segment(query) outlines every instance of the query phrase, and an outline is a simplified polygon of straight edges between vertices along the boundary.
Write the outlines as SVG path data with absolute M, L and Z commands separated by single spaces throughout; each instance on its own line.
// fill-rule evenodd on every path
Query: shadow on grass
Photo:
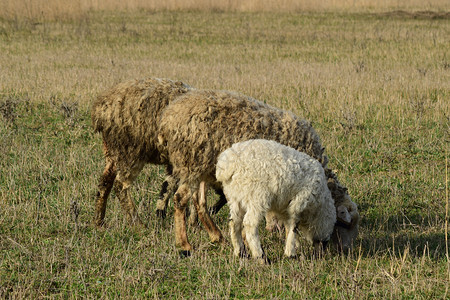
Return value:
M 398 232 L 396 233 L 387 233 L 382 236 L 377 236 L 367 235 L 359 240 L 359 243 L 363 250 L 363 257 L 372 257 L 377 255 L 386 253 L 401 254 L 407 251 L 412 257 L 421 257 L 426 256 L 432 259 L 438 260 L 446 258 L 446 247 L 445 234 L 436 232 L 421 232 L 423 233 L 415 232 Z

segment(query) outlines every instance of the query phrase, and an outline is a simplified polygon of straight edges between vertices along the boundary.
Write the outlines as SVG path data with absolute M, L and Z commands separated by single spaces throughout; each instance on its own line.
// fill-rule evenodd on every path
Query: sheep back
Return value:
M 190 90 L 190 87 L 179 81 L 174 81 L 166 79 L 161 79 L 152 78 L 143 80 L 134 80 L 121 83 L 100 95 L 93 104 L 91 117 L 94 131 L 102 133 L 104 142 L 108 149 L 108 156 L 113 157 L 120 157 L 120 161 L 126 164 L 130 164 L 138 157 L 146 162 L 155 163 L 159 163 L 160 161 L 156 146 L 157 136 L 157 124 L 161 111 L 172 101 L 178 96 L 185 93 Z
M 258 185 L 258 189 L 264 190 L 271 195 L 270 199 L 285 199 L 289 201 L 300 193 L 319 195 L 326 189 L 328 193 L 329 202 L 333 203 L 330 193 L 325 185 L 326 181 L 323 169 L 319 162 L 305 153 L 299 152 L 292 148 L 273 141 L 258 139 L 253 139 L 247 141 L 236 143 L 219 155 L 216 170 L 216 179 L 221 182 L 226 186 L 226 182 L 232 181 L 236 191 L 241 194 L 249 190 L 256 190 L 255 186 Z M 315 203 L 309 203 L 305 200 L 300 205 L 312 205 L 313 210 L 317 208 Z M 252 199 L 250 198 L 246 201 L 261 201 L 261 199 Z M 299 210 L 304 210 L 304 206 Z M 334 204 L 332 208 L 334 211 Z
M 325 166 L 328 161 L 317 134 L 309 122 L 300 119 L 290 112 L 275 108 L 247 96 L 225 91 L 192 90 L 180 97 L 165 109 L 161 117 L 159 137 L 159 151 L 169 159 L 174 168 L 174 174 L 184 181 L 188 177 L 211 181 L 215 181 L 215 164 L 220 153 L 235 143 L 251 139 L 262 139 L 273 140 L 312 156 Z

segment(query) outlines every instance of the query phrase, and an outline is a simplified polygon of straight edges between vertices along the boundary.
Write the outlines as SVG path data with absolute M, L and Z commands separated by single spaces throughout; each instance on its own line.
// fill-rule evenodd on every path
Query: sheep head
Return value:
M 352 249 L 353 243 L 357 237 L 358 233 L 359 218 L 360 218 L 357 206 L 351 199 L 348 193 L 348 190 L 340 184 L 335 174 L 331 170 L 327 169 L 325 171 L 328 178 L 328 187 L 330 190 L 335 203 L 337 219 L 331 239 L 332 243 L 337 250 L 346 252 L 350 249 Z
M 332 243 L 335 249 L 341 252 L 346 252 L 351 249 L 352 249 L 354 241 L 355 241 L 358 235 L 359 214 L 355 203 L 350 200 L 348 196 L 346 202 L 336 207 L 337 213 L 337 221 L 334 228 L 331 238 Z

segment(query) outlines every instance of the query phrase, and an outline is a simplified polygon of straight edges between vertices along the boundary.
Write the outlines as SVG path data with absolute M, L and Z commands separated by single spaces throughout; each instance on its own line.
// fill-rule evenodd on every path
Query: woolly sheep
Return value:
M 339 182 L 336 175 L 327 168 L 325 172 L 328 179 L 328 187 L 332 193 L 332 196 L 335 201 L 335 205 L 337 213 L 337 222 L 333 233 L 331 237 L 332 243 L 336 250 L 346 252 L 352 249 L 353 244 L 357 237 L 359 229 L 359 213 L 356 204 L 351 199 L 346 188 L 340 186 Z
M 116 180 L 115 190 L 124 212 L 132 223 L 141 224 L 134 203 L 129 194 L 129 188 L 146 163 L 162 164 L 156 144 L 157 136 L 158 120 L 163 109 L 178 96 L 189 91 L 190 87 L 184 83 L 165 79 L 150 78 L 145 80 L 133 80 L 118 84 L 103 94 L 99 95 L 92 108 L 92 122 L 95 131 L 102 133 L 103 143 L 103 148 L 106 164 L 103 174 L 100 179 L 96 201 L 95 224 L 99 226 L 103 226 L 108 196 Z M 176 182 L 172 180 L 169 186 L 165 185 L 166 189 L 174 189 Z
M 284 254 L 288 257 L 295 257 L 296 234 L 297 230 L 303 232 L 307 240 L 316 245 L 329 240 L 336 222 L 336 211 L 332 197 L 327 185 L 324 169 L 318 161 L 306 154 L 273 141 L 257 139 L 234 144 L 219 155 L 216 170 L 216 178 L 222 185 L 230 210 L 230 233 L 235 255 L 239 256 L 243 253 L 244 247 L 242 236 L 242 227 L 244 227 L 247 242 L 253 257 L 262 261 L 266 260 L 263 252 L 258 234 L 258 227 L 261 220 L 269 211 L 276 215 L 278 220 L 284 224 L 286 231 L 286 242 Z
M 199 218 L 213 242 L 222 240 L 222 234 L 216 226 L 209 215 L 203 190 L 206 183 L 216 188 L 221 188 L 215 177 L 216 164 L 219 154 L 235 143 L 252 139 L 264 139 L 273 140 L 307 154 L 319 161 L 325 169 L 328 161 L 315 129 L 308 122 L 300 119 L 290 112 L 275 108 L 247 96 L 225 91 L 190 90 L 166 107 L 161 116 L 159 124 L 158 147 L 160 154 L 173 167 L 173 175 L 180 184 L 174 198 L 175 209 L 176 245 L 189 252 L 192 248 L 187 238 L 184 211 L 191 197 L 197 209 Z M 342 190 L 348 196 L 346 189 L 336 179 L 335 188 Z
M 326 176 L 328 179 L 327 185 L 332 193 L 332 198 L 335 199 L 335 204 L 337 216 L 337 221 L 331 238 L 332 244 L 334 249 L 340 252 L 346 252 L 352 249 L 354 241 L 356 240 L 358 234 L 359 218 L 359 213 L 356 204 L 351 199 L 346 188 L 341 186 L 335 174 L 328 169 L 325 169 Z M 276 215 L 270 212 L 266 213 L 266 230 L 270 231 L 281 230 L 281 224 L 279 224 Z
M 128 194 L 128 189 L 146 163 L 159 164 L 164 164 L 161 159 L 156 147 L 157 124 L 163 109 L 178 96 L 187 92 L 193 88 L 182 82 L 168 79 L 150 78 L 142 80 L 133 80 L 120 83 L 98 96 L 92 107 L 92 120 L 94 131 L 102 133 L 103 142 L 103 150 L 106 162 L 103 174 L 100 178 L 96 200 L 95 224 L 99 226 L 103 225 L 106 209 L 107 199 L 115 181 L 117 182 L 115 189 L 124 211 L 132 223 L 142 224 L 137 214 L 134 203 Z M 157 215 L 165 217 L 168 200 L 176 192 L 178 181 L 171 176 L 171 165 L 166 163 L 167 176 L 163 183 L 156 206 Z M 220 196 L 222 201 L 218 203 L 218 209 L 226 202 L 225 197 L 220 189 L 215 190 Z M 195 211 L 191 207 L 191 224 L 195 219 Z

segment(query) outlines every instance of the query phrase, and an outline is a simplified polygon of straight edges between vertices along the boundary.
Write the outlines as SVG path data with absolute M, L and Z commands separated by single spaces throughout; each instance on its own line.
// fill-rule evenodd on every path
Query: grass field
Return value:
M 450 265 L 448 254 L 448 159 L 450 136 L 450 62 L 449 43 L 450 21 L 447 6 L 418 12 L 372 10 L 355 12 L 335 11 L 281 12 L 203 11 L 84 11 L 72 18 L 26 18 L 2 16 L 0 30 L 0 298 L 253 298 L 373 298 L 444 299 L 449 297 Z M 352 254 L 340 256 L 328 255 L 322 259 L 313 259 L 310 246 L 303 244 L 295 261 L 282 258 L 284 237 L 262 231 L 262 243 L 273 262 L 269 267 L 232 257 L 231 245 L 212 245 L 202 227 L 189 228 L 189 237 L 196 249 L 191 257 L 181 259 L 175 246 L 171 211 L 164 222 L 155 217 L 155 204 L 164 175 L 163 167 L 147 166 L 137 180 L 132 193 L 148 229 L 129 228 L 112 193 L 107 209 L 108 228 L 99 231 L 92 224 L 97 181 L 103 167 L 100 137 L 91 131 L 90 106 L 98 93 L 123 80 L 146 77 L 165 77 L 184 81 L 195 87 L 238 91 L 278 107 L 288 109 L 311 121 L 319 133 L 330 159 L 330 165 L 348 188 L 361 213 L 360 237 Z M 214 219 L 222 230 L 228 232 L 226 206 Z

